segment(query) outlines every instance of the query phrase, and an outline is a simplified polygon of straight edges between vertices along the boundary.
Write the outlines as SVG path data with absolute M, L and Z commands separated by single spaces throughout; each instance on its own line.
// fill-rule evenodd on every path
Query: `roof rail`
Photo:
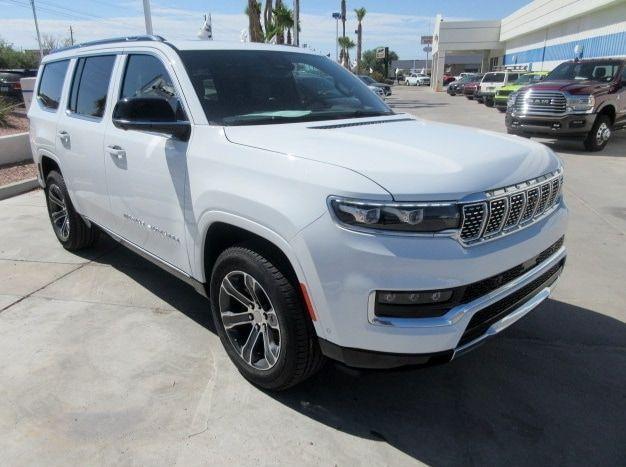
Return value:
M 120 37 L 91 41 L 52 50 L 50 53 L 57 53 L 63 51 L 86 47 L 90 46 L 126 42 L 151 41 L 165 42 L 165 40 L 162 36 L 156 35 L 139 35 L 133 36 Z

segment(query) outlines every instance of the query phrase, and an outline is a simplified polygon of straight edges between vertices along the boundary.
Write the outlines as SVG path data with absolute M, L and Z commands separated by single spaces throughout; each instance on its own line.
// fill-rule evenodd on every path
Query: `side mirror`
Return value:
M 132 129 L 143 131 L 152 131 L 171 135 L 181 140 L 186 141 L 189 139 L 191 127 L 189 121 L 178 121 L 173 109 L 166 99 L 159 98 L 125 98 L 118 101 L 113 112 L 113 124 L 117 127 L 126 130 Z

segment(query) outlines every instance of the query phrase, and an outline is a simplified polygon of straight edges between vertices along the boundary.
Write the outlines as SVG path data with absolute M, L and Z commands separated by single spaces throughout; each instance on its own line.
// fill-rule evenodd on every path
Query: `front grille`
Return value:
M 508 295 L 502 299 L 480 310 L 474 314 L 460 340 L 458 345 L 461 346 L 480 337 L 488 330 L 491 325 L 507 316 L 528 301 L 542 289 L 550 285 L 557 279 L 560 272 L 564 265 L 565 259 L 563 259 L 539 277 L 520 289 Z
M 558 171 L 530 181 L 524 182 L 515 186 L 497 190 L 487 194 L 491 198 L 488 202 L 470 203 L 462 206 L 463 221 L 459 237 L 464 244 L 469 245 L 486 239 L 512 232 L 518 227 L 530 225 L 546 214 L 550 212 L 558 201 L 562 185 L 562 173 Z
M 527 115 L 560 115 L 566 113 L 566 98 L 564 94 L 560 92 L 528 90 L 528 91 L 519 92 L 516 97 L 513 108 L 515 112 Z

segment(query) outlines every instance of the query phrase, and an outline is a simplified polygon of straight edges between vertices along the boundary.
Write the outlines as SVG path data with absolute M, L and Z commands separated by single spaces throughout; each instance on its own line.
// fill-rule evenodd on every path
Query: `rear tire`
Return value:
M 310 377 L 323 366 L 325 359 L 321 352 L 315 331 L 296 286 L 288 279 L 289 275 L 283 266 L 265 256 L 253 246 L 243 245 L 229 248 L 222 252 L 216 261 L 211 275 L 210 292 L 212 314 L 220 339 L 230 358 L 243 376 L 252 383 L 266 389 L 277 391 L 286 389 L 297 384 Z
M 71 251 L 77 251 L 91 246 L 96 242 L 99 232 L 95 226 L 88 226 L 79 214 L 74 209 L 63 178 L 59 172 L 55 171 L 51 171 L 46 178 L 46 185 L 45 192 L 46 200 L 49 216 L 53 230 L 59 241 L 66 250 Z
M 602 151 L 612 136 L 612 126 L 610 117 L 602 114 L 597 116 L 593 126 L 589 133 L 587 135 L 583 143 L 586 150 L 592 152 Z

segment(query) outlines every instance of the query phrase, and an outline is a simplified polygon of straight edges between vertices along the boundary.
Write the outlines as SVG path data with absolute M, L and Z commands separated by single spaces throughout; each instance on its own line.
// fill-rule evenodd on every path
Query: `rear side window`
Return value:
M 81 115 L 99 118 L 103 116 L 105 108 L 110 79 L 115 59 L 115 55 L 108 55 L 106 56 L 84 57 L 79 59 L 75 69 L 68 108 L 72 112 Z
M 38 100 L 45 107 L 49 109 L 55 110 L 58 108 L 64 81 L 69 61 L 67 60 L 62 60 L 44 65 L 37 95 Z
M 162 62 L 157 58 L 151 55 L 139 54 L 130 54 L 127 60 L 126 68 L 123 79 L 122 91 L 120 98 L 162 98 L 168 101 L 179 120 L 186 120 L 183 110 L 176 94 L 175 88 L 171 79 Z

